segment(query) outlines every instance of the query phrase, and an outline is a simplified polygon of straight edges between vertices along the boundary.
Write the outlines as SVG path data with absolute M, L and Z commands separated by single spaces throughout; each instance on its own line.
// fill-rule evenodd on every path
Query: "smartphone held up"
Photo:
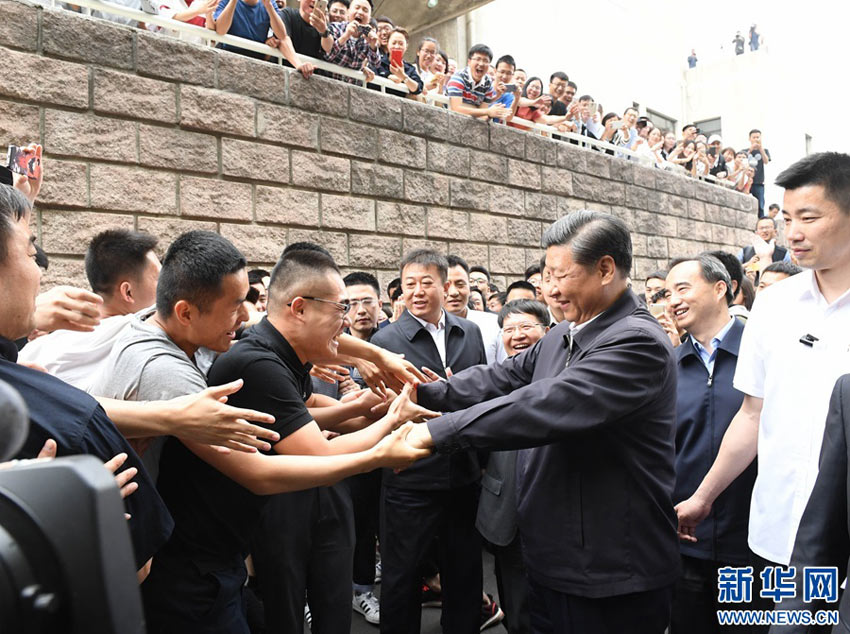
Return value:
M 10 171 L 25 176 L 29 179 L 34 180 L 39 179 L 41 174 L 41 165 L 42 151 L 41 146 L 31 147 L 22 147 L 9 145 L 7 155 L 7 164 Z

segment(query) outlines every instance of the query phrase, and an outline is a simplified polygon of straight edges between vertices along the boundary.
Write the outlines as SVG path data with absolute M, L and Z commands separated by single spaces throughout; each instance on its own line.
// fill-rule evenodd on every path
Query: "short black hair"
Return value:
M 757 133 L 761 134 L 761 130 L 757 129 L 753 128 L 755 129 L 751 129 L 747 136 L 750 136 L 755 133 Z
M 657 279 L 666 280 L 667 272 L 660 270 L 658 270 L 651 273 L 646 276 L 645 281 L 647 281 L 650 279 Z
M 281 257 L 282 258 L 292 252 L 301 250 L 318 252 L 332 258 L 330 252 L 322 246 L 312 242 L 306 241 L 299 241 L 291 244 L 284 248 Z
M 154 250 L 157 244 L 157 238 L 147 233 L 121 229 L 110 229 L 97 234 L 90 242 L 85 255 L 85 272 L 90 285 L 94 292 L 101 295 L 109 295 L 113 293 L 118 282 L 128 277 L 138 279 L 144 271 L 149 253 Z
M 742 281 L 745 277 L 743 267 L 741 263 L 735 255 L 721 250 L 708 251 L 707 254 L 712 256 L 719 260 L 724 266 L 729 274 L 731 282 L 735 288 L 733 291 L 733 297 L 742 291 Z
M 395 22 L 392 19 L 385 15 L 382 15 L 375 18 L 376 23 L 387 23 L 394 27 L 396 26 Z
M 514 300 L 504 305 L 498 315 L 498 323 L 500 328 L 503 327 L 504 320 L 510 315 L 515 314 L 529 314 L 536 318 L 541 325 L 548 326 L 550 321 L 550 317 L 547 306 L 537 300 L 518 299 L 520 300 Z
M 339 275 L 340 271 L 330 254 L 323 250 L 302 248 L 293 250 L 284 254 L 276 264 L 272 272 L 269 287 L 270 301 L 276 305 L 278 301 L 287 300 L 299 286 L 307 283 L 312 279 L 332 273 Z
M 482 273 L 486 276 L 489 282 L 491 276 L 489 272 L 484 266 L 472 266 L 469 270 L 470 274 L 475 272 Z
M 743 296 L 743 305 L 748 311 L 752 309 L 755 299 L 755 289 L 753 284 L 748 277 L 744 277 L 741 283 L 740 290 Z
M 437 268 L 439 276 L 442 282 L 446 282 L 448 274 L 448 262 L 446 256 L 432 250 L 426 249 L 417 249 L 407 254 L 401 261 L 399 270 L 402 277 L 405 267 L 412 264 L 418 264 L 426 267 L 433 266 Z
M 393 289 L 400 289 L 401 285 L 401 279 L 398 277 L 391 280 L 387 285 L 387 295 L 392 301 Z
M 528 282 L 524 280 L 520 280 L 512 283 L 507 287 L 506 292 L 506 297 L 510 294 L 512 290 L 517 289 L 527 290 L 535 294 L 536 294 L 536 290 L 534 286 Z
M 806 186 L 815 185 L 822 186 L 826 197 L 838 206 L 843 214 L 850 215 L 850 154 L 836 152 L 822 152 L 809 155 L 798 161 L 779 174 L 775 180 L 775 184 L 787 190 L 793 190 Z
M 500 292 L 500 291 L 499 287 L 495 284 L 491 282 L 488 282 L 488 288 L 491 293 L 496 293 Z
M 484 55 L 488 57 L 491 62 L 493 58 L 493 53 L 492 49 L 488 46 L 484 44 L 476 44 L 469 49 L 468 55 L 467 59 L 471 59 L 473 55 L 480 54 Z
M 0 185 L 0 263 L 4 262 L 8 254 L 8 244 L 15 224 L 27 215 L 31 211 L 31 206 L 28 200 L 20 191 L 13 187 L 8 185 Z
M 773 262 L 763 269 L 762 274 L 768 272 L 774 272 L 791 276 L 797 275 L 804 270 L 802 268 L 788 261 L 779 261 L 777 262 Z
M 350 8 L 350 0 L 330 0 L 328 5 L 329 7 L 336 3 L 338 3 L 343 4 L 346 8 Z
M 448 268 L 452 268 L 458 266 L 462 268 L 466 271 L 467 275 L 470 273 L 470 267 L 464 259 L 459 256 L 455 255 L 447 255 Z
M 262 282 L 264 277 L 270 277 L 270 272 L 263 269 L 253 269 L 248 272 L 249 285 L 257 284 Z
M 504 63 L 514 68 L 514 72 L 516 69 L 516 63 L 514 58 L 510 55 L 504 55 L 498 59 L 495 65 L 496 69 L 500 64 Z
M 525 270 L 524 278 L 527 280 L 534 275 L 541 274 L 541 268 L 538 264 L 533 264 Z
M 579 97 L 579 102 L 589 101 L 593 101 L 594 100 L 592 96 L 588 94 L 586 94 Z
M 364 285 L 371 286 L 375 291 L 377 296 L 380 298 L 380 286 L 376 277 L 370 273 L 358 271 L 349 274 L 344 277 L 343 280 L 345 286 Z
M 613 112 L 609 112 L 604 115 L 601 120 L 601 125 L 604 126 L 608 123 L 607 122 L 613 118 L 619 118 L 618 114 Z
M 780 209 L 780 205 L 776 203 L 773 203 L 768 206 L 768 209 Z
M 682 132 L 684 133 L 688 128 L 692 127 L 696 129 L 698 132 L 698 127 L 693 123 L 687 123 L 689 124 L 685 124 L 682 128 Z
M 258 289 L 253 286 L 249 286 L 248 292 L 247 292 L 245 300 L 246 301 L 252 304 L 256 304 L 260 297 L 260 293 Z
M 562 80 L 566 82 L 569 81 L 569 77 L 565 72 L 561 71 L 557 71 L 552 73 L 550 77 L 550 84 L 556 79 Z
M 577 85 L 575 82 L 570 80 L 570 81 L 567 82 L 567 86 L 572 88 L 577 91 L 578 86 Z
M 432 37 L 426 36 L 421 39 L 417 48 L 417 52 L 420 51 L 423 46 L 426 42 L 430 42 L 435 44 L 439 51 L 439 43 L 436 39 Z
M 577 210 L 553 223 L 544 233 L 541 244 L 545 248 L 552 246 L 569 246 L 575 262 L 583 266 L 593 266 L 604 256 L 611 256 L 621 276 L 628 276 L 632 265 L 632 244 L 629 229 L 621 219 L 610 214 L 587 210 Z
M 163 260 L 156 291 L 156 310 L 164 317 L 170 316 L 177 302 L 183 300 L 187 301 L 195 306 L 202 312 L 206 311 L 219 295 L 223 279 L 228 275 L 233 274 L 246 267 L 246 259 L 231 242 L 219 234 L 207 231 L 190 231 L 179 236 L 169 247 Z

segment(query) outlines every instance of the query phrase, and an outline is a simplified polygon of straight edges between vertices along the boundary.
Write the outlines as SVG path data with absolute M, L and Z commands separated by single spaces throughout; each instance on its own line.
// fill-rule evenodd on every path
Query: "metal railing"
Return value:
M 210 29 L 100 0 L 72 0 L 75 5 L 142 23 L 155 25 L 167 30 L 162 34 L 168 36 L 170 31 L 197 39 L 208 44 L 219 43 L 265 55 L 275 59 L 280 66 L 286 61 L 281 51 L 266 44 L 226 34 L 222 36 Z M 626 147 L 616 145 L 572 132 L 564 132 L 553 126 L 532 122 L 514 117 L 510 122 L 532 133 L 537 133 L 571 143 L 581 148 L 605 152 L 654 168 L 656 160 L 647 154 L 633 151 Z M 375 85 L 384 93 L 388 89 L 407 94 L 411 92 L 405 85 L 377 75 L 369 81 L 363 72 L 343 67 L 318 59 L 299 54 L 300 59 L 311 64 L 317 69 L 336 75 L 355 79 L 364 86 Z M 437 107 L 449 107 L 450 98 L 444 94 L 429 93 L 424 96 L 425 103 Z M 696 178 L 732 188 L 734 183 L 707 174 Z M 690 176 L 681 165 L 666 163 L 661 169 L 683 176 Z M 56 8 L 57 0 L 51 0 L 51 4 Z

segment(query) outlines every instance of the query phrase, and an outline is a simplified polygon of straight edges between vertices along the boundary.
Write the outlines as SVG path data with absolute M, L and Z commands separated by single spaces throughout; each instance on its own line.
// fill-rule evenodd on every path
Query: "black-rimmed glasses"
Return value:
M 302 299 L 324 303 L 333 305 L 341 312 L 343 316 L 349 312 L 351 308 L 351 303 L 347 301 L 343 302 L 338 302 L 321 298 L 314 297 L 310 296 L 300 296 Z M 292 306 L 292 302 L 295 298 L 286 305 Z

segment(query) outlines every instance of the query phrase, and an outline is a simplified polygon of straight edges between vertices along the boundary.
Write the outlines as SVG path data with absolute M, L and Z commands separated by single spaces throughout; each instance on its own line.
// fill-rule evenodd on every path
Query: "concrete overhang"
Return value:
M 418 32 L 465 14 L 492 1 L 493 0 L 439 0 L 434 8 L 428 8 L 428 0 L 374 0 L 373 16 L 382 15 L 387 15 L 410 32 Z

